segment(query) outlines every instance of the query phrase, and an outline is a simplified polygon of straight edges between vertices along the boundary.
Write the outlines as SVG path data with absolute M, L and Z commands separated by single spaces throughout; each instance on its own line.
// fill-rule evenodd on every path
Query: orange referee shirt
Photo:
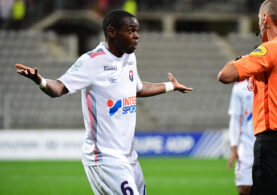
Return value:
M 234 64 L 237 69 L 239 76 L 239 80 L 241 81 L 247 78 L 252 77 L 252 82 L 254 94 L 253 107 L 253 114 L 254 134 L 256 135 L 269 129 L 273 130 L 277 130 L 277 37 L 271 41 L 264 43 L 248 55 L 234 62 Z

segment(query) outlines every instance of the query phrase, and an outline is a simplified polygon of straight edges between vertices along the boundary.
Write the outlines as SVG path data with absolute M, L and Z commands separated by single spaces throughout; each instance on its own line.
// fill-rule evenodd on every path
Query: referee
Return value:
M 253 185 L 250 194 L 253 195 L 277 195 L 277 57 L 277 0 L 265 0 L 260 7 L 259 16 L 259 26 L 261 37 L 263 43 L 256 49 L 248 55 L 236 61 L 228 62 L 218 75 L 218 80 L 223 83 L 231 83 L 237 81 L 241 81 L 252 76 L 252 85 L 254 94 L 253 107 L 253 111 L 254 133 L 256 137 L 254 148 L 253 181 Z

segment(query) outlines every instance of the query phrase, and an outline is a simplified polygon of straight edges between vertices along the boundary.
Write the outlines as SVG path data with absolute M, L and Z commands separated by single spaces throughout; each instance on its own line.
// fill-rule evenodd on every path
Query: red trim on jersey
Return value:
M 269 130 L 270 128 L 269 111 L 268 100 L 268 78 L 267 73 L 264 73 L 265 86 L 264 89 L 264 108 L 265 120 L 265 124 L 266 130 Z
M 95 157 L 95 162 L 98 162 L 98 152 L 96 146 L 94 148 L 94 152 L 93 150 Z
M 90 93 L 88 91 L 86 94 L 86 98 L 88 109 L 89 114 L 90 122 L 91 135 L 93 136 L 93 122 L 92 107 L 92 98 Z
M 88 109 L 89 114 L 90 122 L 91 135 L 93 138 L 93 122 L 92 107 L 92 97 L 90 93 L 88 92 L 86 92 L 86 98 Z M 96 146 L 95 146 L 93 151 L 95 156 L 95 162 L 99 161 L 98 160 L 98 154 Z
M 93 52 L 90 56 L 89 54 L 90 58 L 93 58 L 99 55 L 107 54 L 103 51 L 100 52 L 94 53 Z

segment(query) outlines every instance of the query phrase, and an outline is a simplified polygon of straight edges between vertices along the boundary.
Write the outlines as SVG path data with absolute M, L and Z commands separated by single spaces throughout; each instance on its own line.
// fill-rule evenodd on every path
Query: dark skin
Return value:
M 121 57 L 125 53 L 129 54 L 133 53 L 137 46 L 139 37 L 138 31 L 139 29 L 139 24 L 136 18 L 132 17 L 125 17 L 124 20 L 124 24 L 118 29 L 112 26 L 108 26 L 107 31 L 107 38 L 106 36 L 107 41 L 108 49 L 111 53 L 117 57 Z M 58 80 L 51 80 L 47 79 L 46 87 L 41 90 L 51 97 L 58 97 L 68 93 L 68 90 L 62 82 Z M 152 96 L 160 94 L 165 93 L 165 85 L 161 83 L 155 83 L 143 82 L 143 88 L 137 93 L 137 97 L 145 97 Z M 27 66 L 20 64 L 16 64 L 17 69 L 18 67 L 17 73 L 30 79 L 34 81 L 38 85 L 41 83 L 42 77 L 38 72 L 38 68 L 31 68 Z M 175 77 L 170 73 L 168 73 L 169 79 L 174 85 L 174 90 L 177 90 L 183 93 L 187 93 L 193 90 L 192 88 L 189 88 L 179 83 Z

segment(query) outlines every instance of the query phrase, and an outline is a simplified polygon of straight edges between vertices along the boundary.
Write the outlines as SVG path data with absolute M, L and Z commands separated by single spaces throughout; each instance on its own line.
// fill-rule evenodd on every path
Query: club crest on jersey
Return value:
M 254 50 L 254 51 L 250 53 L 250 55 L 255 56 L 265 56 L 267 53 L 267 48 L 264 46 L 259 46 L 259 47 Z
M 107 106 L 110 108 L 109 111 L 109 115 L 112 116 L 121 108 L 122 108 L 122 114 L 131 114 L 136 112 L 136 96 L 131 96 L 133 97 L 129 97 L 118 100 L 114 103 L 114 101 L 109 99 L 107 102 Z
M 133 70 L 130 70 L 129 73 L 129 78 L 132 83 L 134 78 L 133 74 Z

